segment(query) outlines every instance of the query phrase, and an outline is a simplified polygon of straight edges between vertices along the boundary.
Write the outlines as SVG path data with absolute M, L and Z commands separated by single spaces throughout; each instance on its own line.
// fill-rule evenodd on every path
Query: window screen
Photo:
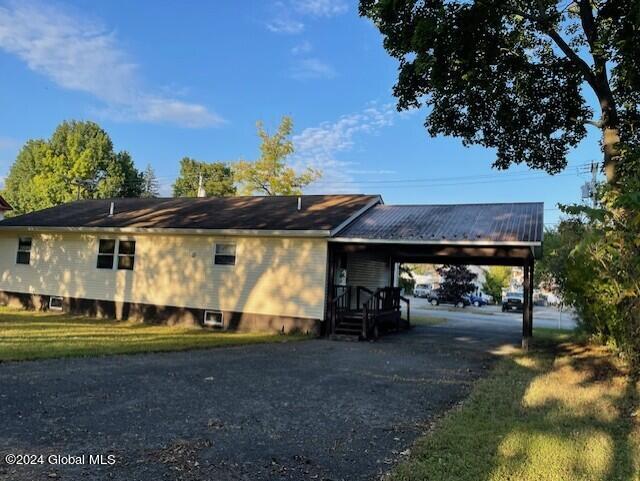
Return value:
M 133 270 L 134 266 L 135 254 L 135 241 L 123 241 L 119 241 L 118 254 L 118 269 L 129 270 Z
M 102 269 L 113 269 L 115 250 L 116 241 L 113 239 L 100 239 L 99 244 L 99 249 L 97 263 L 97 268 Z
M 235 265 L 236 255 L 236 245 L 233 243 L 226 243 L 222 244 L 215 244 L 214 263 L 218 265 Z
M 30 264 L 30 258 L 32 243 L 32 237 L 19 237 L 18 248 L 16 262 L 18 264 L 26 264 L 26 265 Z

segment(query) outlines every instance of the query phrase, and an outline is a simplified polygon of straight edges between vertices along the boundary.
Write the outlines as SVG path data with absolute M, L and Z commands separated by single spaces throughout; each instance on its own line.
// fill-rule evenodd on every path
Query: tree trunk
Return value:
M 604 127 L 603 132 L 604 168 L 604 170 L 607 180 L 609 184 L 615 184 L 618 179 L 617 166 L 620 154 L 618 144 L 620 140 L 618 128 L 610 127 Z

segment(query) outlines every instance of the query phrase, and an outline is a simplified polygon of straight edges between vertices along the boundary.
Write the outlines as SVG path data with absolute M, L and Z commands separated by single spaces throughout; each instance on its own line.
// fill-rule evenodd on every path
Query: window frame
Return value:
M 16 253 L 16 265 L 30 265 L 31 255 L 32 250 L 33 246 L 33 237 L 23 236 L 25 237 L 18 237 L 18 247 Z M 21 261 L 21 254 L 26 254 L 26 262 Z M 23 248 L 23 244 L 27 242 L 28 239 L 28 249 Z
M 62 311 L 63 309 L 64 298 L 60 296 L 50 296 L 49 299 L 49 309 L 52 310 L 58 311 Z M 55 298 L 55 300 L 60 300 L 60 306 L 54 306 L 53 307 L 52 302 Z
M 127 270 L 134 271 L 135 265 L 136 241 L 131 239 L 119 239 L 117 247 L 117 262 L 116 266 L 117 270 Z M 121 253 L 121 249 L 122 243 L 132 244 L 132 248 L 131 252 Z M 121 264 L 121 260 L 126 258 L 127 259 L 131 259 L 131 266 L 124 266 Z
M 223 311 L 217 310 L 205 310 L 203 316 L 203 325 L 209 327 L 220 328 L 224 328 L 224 315 Z M 208 322 L 207 319 L 208 314 L 214 314 L 220 316 L 220 322 Z
M 98 251 L 97 255 L 96 268 L 102 270 L 113 270 L 115 262 L 117 247 L 118 240 L 113 238 L 98 238 Z M 103 242 L 113 242 L 113 252 L 101 252 L 101 246 Z M 109 266 L 105 265 L 101 267 L 100 262 L 101 257 L 104 258 L 111 257 L 111 262 Z
M 102 270 L 122 270 L 133 271 L 135 267 L 136 244 L 136 240 L 132 239 L 104 238 L 98 238 L 98 251 L 97 255 L 96 268 Z M 113 248 L 109 250 L 101 251 L 103 243 L 107 242 L 113 242 Z M 101 258 L 111 258 L 111 262 L 107 262 L 101 266 L 100 261 Z M 130 245 L 126 250 L 126 253 L 121 251 L 123 245 Z M 126 264 L 123 260 L 124 259 L 130 260 L 130 265 Z
M 217 242 L 214 244 L 213 255 L 213 264 L 216 266 L 233 267 L 236 265 L 237 255 L 237 243 L 233 241 L 225 241 L 223 242 Z M 218 246 L 233 246 L 233 255 L 227 254 L 218 253 Z M 232 258 L 232 262 L 218 262 L 219 257 L 221 259 L 227 259 Z

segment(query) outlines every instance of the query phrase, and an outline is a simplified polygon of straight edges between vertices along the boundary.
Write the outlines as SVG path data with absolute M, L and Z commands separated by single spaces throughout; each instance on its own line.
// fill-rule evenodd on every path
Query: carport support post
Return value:
M 529 291 L 529 309 L 528 330 L 528 335 L 530 339 L 533 335 L 533 302 L 534 280 L 534 260 L 531 260 L 529 271 L 529 284 L 530 282 Z
M 531 271 L 528 259 L 524 264 L 523 289 L 523 300 L 524 304 L 523 309 L 522 344 L 522 349 L 526 351 L 529 349 L 529 343 L 531 335 L 531 331 L 530 326 L 531 322 L 530 299 L 530 295 L 531 283 L 530 281 Z

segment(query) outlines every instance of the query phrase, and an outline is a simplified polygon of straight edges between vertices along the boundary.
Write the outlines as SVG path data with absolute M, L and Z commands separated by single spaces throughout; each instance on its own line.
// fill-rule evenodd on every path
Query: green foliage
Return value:
M 292 118 L 284 116 L 275 134 L 271 135 L 265 130 L 261 122 L 257 123 L 258 135 L 261 140 L 260 150 L 261 154 L 259 159 L 253 162 L 245 161 L 238 161 L 235 166 L 235 173 L 236 179 L 241 185 L 242 193 L 248 195 L 259 193 L 269 195 L 297 195 L 302 193 L 302 189 L 320 177 L 322 173 L 309 167 L 302 173 L 298 175 L 295 170 L 286 164 L 286 160 L 294 151 L 294 147 L 290 138 L 293 127 Z
M 510 267 L 500 266 L 493 266 L 488 269 L 485 276 L 485 280 L 482 287 L 483 292 L 491 296 L 495 302 L 500 303 L 502 300 L 502 291 L 508 287 L 512 274 L 512 270 Z
M 574 206 L 570 209 L 571 213 L 580 215 L 562 223 L 551 238 L 553 242 L 549 250 L 546 244 L 549 237 L 545 235 L 545 264 L 551 266 L 546 270 L 556 283 L 565 301 L 574 306 L 579 314 L 583 329 L 617 346 L 636 370 L 640 372 L 640 201 L 640 150 L 626 149 L 618 187 L 607 186 L 602 188 L 600 194 L 600 207 L 596 210 Z
M 66 121 L 59 125 L 49 140 L 30 140 L 25 143 L 11 168 L 5 183 L 4 195 L 14 208 L 13 215 L 20 214 L 52 206 L 82 198 L 135 197 L 140 195 L 142 188 L 142 175 L 137 171 L 129 154 L 124 151 L 115 154 L 111 140 L 106 132 L 93 122 Z M 82 184 L 79 189 L 78 181 Z
M 406 293 L 412 293 L 416 283 L 411 266 L 406 264 L 400 264 L 399 269 L 399 278 L 398 283 L 400 288 Z
M 438 289 L 438 294 L 441 298 L 456 299 L 469 294 L 475 290 L 475 286 L 473 283 L 477 276 L 469 270 L 467 266 L 459 265 L 444 265 L 436 269 L 442 280 Z
M 207 197 L 218 197 L 235 196 L 236 190 L 232 169 L 226 164 L 222 162 L 215 162 L 209 163 L 185 157 L 180 162 L 180 174 L 173 186 L 173 193 L 174 197 L 196 197 L 198 193 L 198 189 L 200 176 L 202 176 L 204 190 Z
M 160 196 L 159 188 L 159 182 L 152 167 L 149 163 L 142 175 L 143 182 L 142 183 L 142 191 L 140 196 L 144 198 L 156 198 Z
M 597 126 L 611 136 L 605 139 L 605 149 L 619 134 L 624 142 L 638 137 L 640 93 L 640 31 L 637 27 L 640 15 L 636 0 L 575 1 L 475 0 L 360 0 L 360 13 L 373 21 L 383 35 L 385 50 L 399 61 L 399 72 L 394 91 L 400 109 L 428 106 L 425 126 L 431 135 L 452 135 L 462 138 L 464 144 L 477 144 L 497 150 L 496 168 L 506 168 L 515 163 L 525 162 L 528 166 L 554 173 L 566 167 L 568 150 L 576 146 L 586 135 L 585 122 L 593 117 L 587 97 L 594 93 L 601 113 Z

